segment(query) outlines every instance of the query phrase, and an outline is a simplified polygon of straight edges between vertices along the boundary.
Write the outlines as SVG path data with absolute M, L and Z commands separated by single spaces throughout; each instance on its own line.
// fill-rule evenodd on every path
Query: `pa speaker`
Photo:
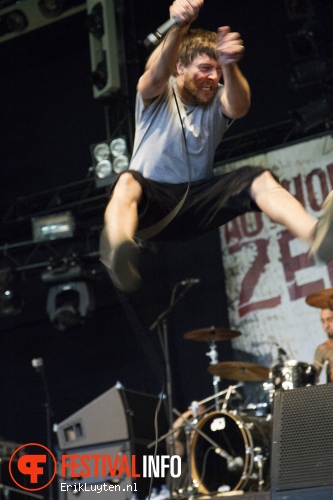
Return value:
M 65 450 L 105 443 L 109 443 L 127 440 L 131 440 L 134 444 L 138 443 L 146 445 L 155 440 L 155 429 L 154 425 L 155 413 L 159 401 L 158 397 L 135 391 L 128 390 L 116 385 L 57 425 L 57 439 L 60 450 Z M 169 428 L 164 400 L 158 414 L 158 431 L 159 435 L 165 434 Z
M 119 55 L 116 16 L 114 0 L 87 0 L 87 21 L 89 32 L 89 39 L 94 99 L 107 96 L 111 93 L 119 90 L 121 86 L 119 62 Z
M 303 387 L 285 391 L 279 390 L 274 394 L 273 409 L 273 426 L 271 472 L 271 500 L 333 500 L 333 384 Z

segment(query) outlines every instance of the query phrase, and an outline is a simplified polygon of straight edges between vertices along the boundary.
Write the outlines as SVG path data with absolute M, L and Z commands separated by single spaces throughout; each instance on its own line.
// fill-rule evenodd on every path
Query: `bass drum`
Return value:
M 269 490 L 269 463 L 272 423 L 271 418 L 234 415 L 230 413 L 215 411 L 202 418 L 199 423 L 191 442 L 191 468 L 192 478 L 199 491 L 206 494 L 238 490 L 251 491 L 258 491 L 260 481 L 260 489 Z M 227 460 L 228 456 L 235 458 L 236 467 L 232 462 Z M 216 451 L 216 445 L 221 452 L 219 455 Z M 200 430 L 207 438 L 201 435 Z

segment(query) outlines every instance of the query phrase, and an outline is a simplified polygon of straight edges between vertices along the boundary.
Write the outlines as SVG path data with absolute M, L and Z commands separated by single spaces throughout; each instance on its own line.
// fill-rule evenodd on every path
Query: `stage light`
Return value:
M 16 9 L 0 17 L 0 37 L 8 33 L 16 32 L 18 33 L 22 32 L 26 29 L 28 25 L 28 21 L 26 15 L 20 10 Z
M 95 181 L 95 185 L 97 188 L 111 185 L 115 180 L 117 175 L 125 171 L 129 168 L 130 158 L 127 149 L 126 141 L 124 137 L 119 137 L 114 139 L 109 143 L 106 141 L 90 146 L 91 150 L 93 162 L 93 166 Z
M 113 165 L 113 169 L 116 174 L 119 174 L 127 170 L 129 166 L 129 160 L 128 156 L 121 154 L 114 159 Z
M 73 237 L 74 232 L 75 224 L 74 218 L 70 212 L 62 212 L 64 213 L 55 214 L 32 218 L 31 223 L 32 221 L 33 241 L 38 242 L 49 240 L 68 238 Z
M 323 44 L 323 30 L 320 24 L 314 20 L 308 20 L 296 33 L 286 36 L 292 56 L 295 61 L 306 61 L 323 58 L 322 52 Z
M 38 5 L 39 11 L 40 9 L 41 14 L 47 18 L 51 18 L 61 16 L 63 13 L 84 3 L 84 0 L 39 0 Z
M 22 299 L 18 293 L 15 284 L 14 274 L 10 268 L 2 268 L 0 271 L 0 316 L 11 316 L 20 314 L 22 311 L 23 303 Z
M 126 142 L 124 138 L 120 137 L 111 141 L 110 146 L 110 150 L 112 155 L 114 156 L 123 155 L 126 153 L 127 149 Z
M 303 18 L 308 18 L 314 15 L 312 4 L 312 0 L 285 0 L 285 3 L 288 16 L 290 20 L 298 19 Z
M 60 15 L 64 10 L 64 1 L 62 0 L 41 0 L 38 2 L 38 6 L 42 14 L 46 17 L 56 17 Z
M 110 155 L 110 150 L 108 144 L 104 143 L 99 143 L 101 144 L 98 144 L 94 147 L 93 154 L 96 161 L 100 161 L 104 159 L 108 159 Z
M 62 331 L 66 330 L 78 324 L 83 324 L 85 320 L 93 310 L 95 306 L 93 295 L 87 283 L 82 281 L 77 281 L 57 285 L 50 288 L 47 299 L 47 312 L 51 322 L 53 323 L 56 328 Z
M 329 66 L 326 61 L 318 59 L 317 60 L 307 61 L 295 63 L 292 69 L 291 82 L 292 86 L 297 90 L 300 88 L 320 83 L 320 84 L 332 79 L 333 75 L 332 69 Z
M 312 129 L 323 125 L 328 129 L 333 123 L 333 98 L 322 98 L 315 101 L 312 101 L 297 110 L 293 113 L 296 126 L 297 130 L 301 131 L 306 133 Z

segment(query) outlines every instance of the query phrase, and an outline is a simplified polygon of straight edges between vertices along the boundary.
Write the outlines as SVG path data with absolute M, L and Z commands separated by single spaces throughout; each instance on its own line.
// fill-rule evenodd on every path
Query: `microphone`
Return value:
M 287 356 L 287 354 L 285 350 L 277 343 L 274 344 L 276 345 L 278 349 L 278 353 L 279 355 L 283 355 Z
M 227 469 L 230 471 L 236 471 L 242 468 L 244 464 L 243 458 L 239 456 L 237 457 L 232 458 L 229 460 L 227 460 Z
M 31 363 L 34 369 L 35 367 L 36 371 L 41 371 L 43 369 L 44 365 L 44 363 L 43 358 L 36 358 L 32 359 Z
M 243 467 L 244 463 L 242 457 L 233 457 L 228 453 L 220 447 L 216 447 L 214 451 L 219 455 L 225 459 L 226 459 L 227 463 L 227 469 L 230 471 L 234 471 L 238 470 Z
M 151 46 L 157 46 L 160 42 L 162 38 L 166 35 L 171 28 L 177 24 L 178 24 L 178 19 L 174 17 L 170 19 L 166 22 L 156 29 L 156 31 L 148 35 L 144 41 L 144 45 L 148 48 Z
M 197 278 L 198 279 L 187 279 L 180 282 L 179 285 L 184 286 L 188 285 L 192 285 L 200 283 L 201 280 Z

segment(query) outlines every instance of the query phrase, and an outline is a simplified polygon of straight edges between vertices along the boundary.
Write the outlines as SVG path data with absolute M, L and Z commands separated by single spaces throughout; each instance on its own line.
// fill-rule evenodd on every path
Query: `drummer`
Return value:
M 333 310 L 327 308 L 321 310 L 320 318 L 321 320 L 322 326 L 327 335 L 328 339 L 323 343 L 319 345 L 316 349 L 314 357 L 314 364 L 317 373 L 316 380 L 318 382 L 320 374 L 325 367 L 327 374 L 327 383 L 333 382 Z

